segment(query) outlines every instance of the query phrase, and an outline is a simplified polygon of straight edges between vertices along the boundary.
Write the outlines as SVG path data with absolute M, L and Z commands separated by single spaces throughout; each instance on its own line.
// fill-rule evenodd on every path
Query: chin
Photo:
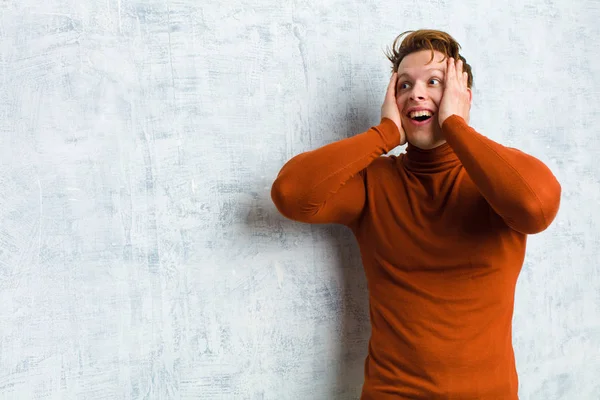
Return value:
M 435 141 L 435 134 L 429 129 L 425 130 L 421 129 L 418 129 L 411 132 L 406 132 L 408 140 L 412 143 L 424 143 L 431 142 Z
M 415 132 L 407 133 L 407 141 L 412 145 L 422 149 L 431 149 L 437 147 L 445 142 L 440 136 L 432 132 L 422 131 L 417 131 Z

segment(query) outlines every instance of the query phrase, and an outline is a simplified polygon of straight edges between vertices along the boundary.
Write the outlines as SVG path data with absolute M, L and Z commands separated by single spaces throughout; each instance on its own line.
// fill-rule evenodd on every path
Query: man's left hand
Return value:
M 445 85 L 438 113 L 438 117 L 439 125 L 442 126 L 445 120 L 452 115 L 456 114 L 464 119 L 468 124 L 472 97 L 471 90 L 468 86 L 468 73 L 463 71 L 463 60 L 456 61 L 449 57 L 447 60 L 447 65 L 445 77 Z

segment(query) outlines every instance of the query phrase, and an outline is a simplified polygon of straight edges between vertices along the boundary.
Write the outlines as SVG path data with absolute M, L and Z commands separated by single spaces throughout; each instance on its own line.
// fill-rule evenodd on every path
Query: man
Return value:
M 527 235 L 544 231 L 554 219 L 559 209 L 561 186 L 552 173 L 541 161 L 518 150 L 501 145 L 478 133 L 468 124 L 472 95 L 472 73 L 455 40 L 448 33 L 432 30 L 413 31 L 397 46 L 402 33 L 395 41 L 389 57 L 394 67 L 381 110 L 381 122 L 367 131 L 296 156 L 284 165 L 272 187 L 272 198 L 279 211 L 289 219 L 309 223 L 338 223 L 348 226 L 357 238 L 368 283 L 372 332 L 366 362 L 362 399 L 448 399 L 518 399 L 518 380 L 512 344 L 512 322 L 515 286 L 524 260 Z M 397 146 L 407 142 L 406 153 L 381 157 Z

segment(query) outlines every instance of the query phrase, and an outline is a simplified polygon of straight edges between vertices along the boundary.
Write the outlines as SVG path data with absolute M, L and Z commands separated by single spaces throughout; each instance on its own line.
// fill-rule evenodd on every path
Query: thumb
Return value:
M 391 77 L 387 88 L 386 95 L 386 100 L 391 100 L 395 101 L 396 88 L 397 76 L 397 72 L 394 72 Z

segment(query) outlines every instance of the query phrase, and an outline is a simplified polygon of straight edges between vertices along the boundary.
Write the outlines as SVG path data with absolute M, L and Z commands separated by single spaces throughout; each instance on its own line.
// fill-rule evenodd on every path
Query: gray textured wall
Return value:
M 460 41 L 476 75 L 471 125 L 493 139 L 534 154 L 549 165 L 563 184 L 563 206 L 552 228 L 532 238 L 517 293 L 513 334 L 523 399 L 600 399 L 600 142 L 599 137 L 600 71 L 600 6 L 597 0 L 525 2 L 435 1 L 404 3 L 393 1 L 247 1 L 228 4 L 224 1 L 46 0 L 1 1 L 0 184 L 0 399 L 353 399 L 359 394 L 369 331 L 366 287 L 356 245 L 349 232 L 339 227 L 298 225 L 279 216 L 270 200 L 269 187 L 282 164 L 294 154 L 355 134 L 377 123 L 390 69 L 382 52 L 401 31 L 423 27 L 445 29 Z

